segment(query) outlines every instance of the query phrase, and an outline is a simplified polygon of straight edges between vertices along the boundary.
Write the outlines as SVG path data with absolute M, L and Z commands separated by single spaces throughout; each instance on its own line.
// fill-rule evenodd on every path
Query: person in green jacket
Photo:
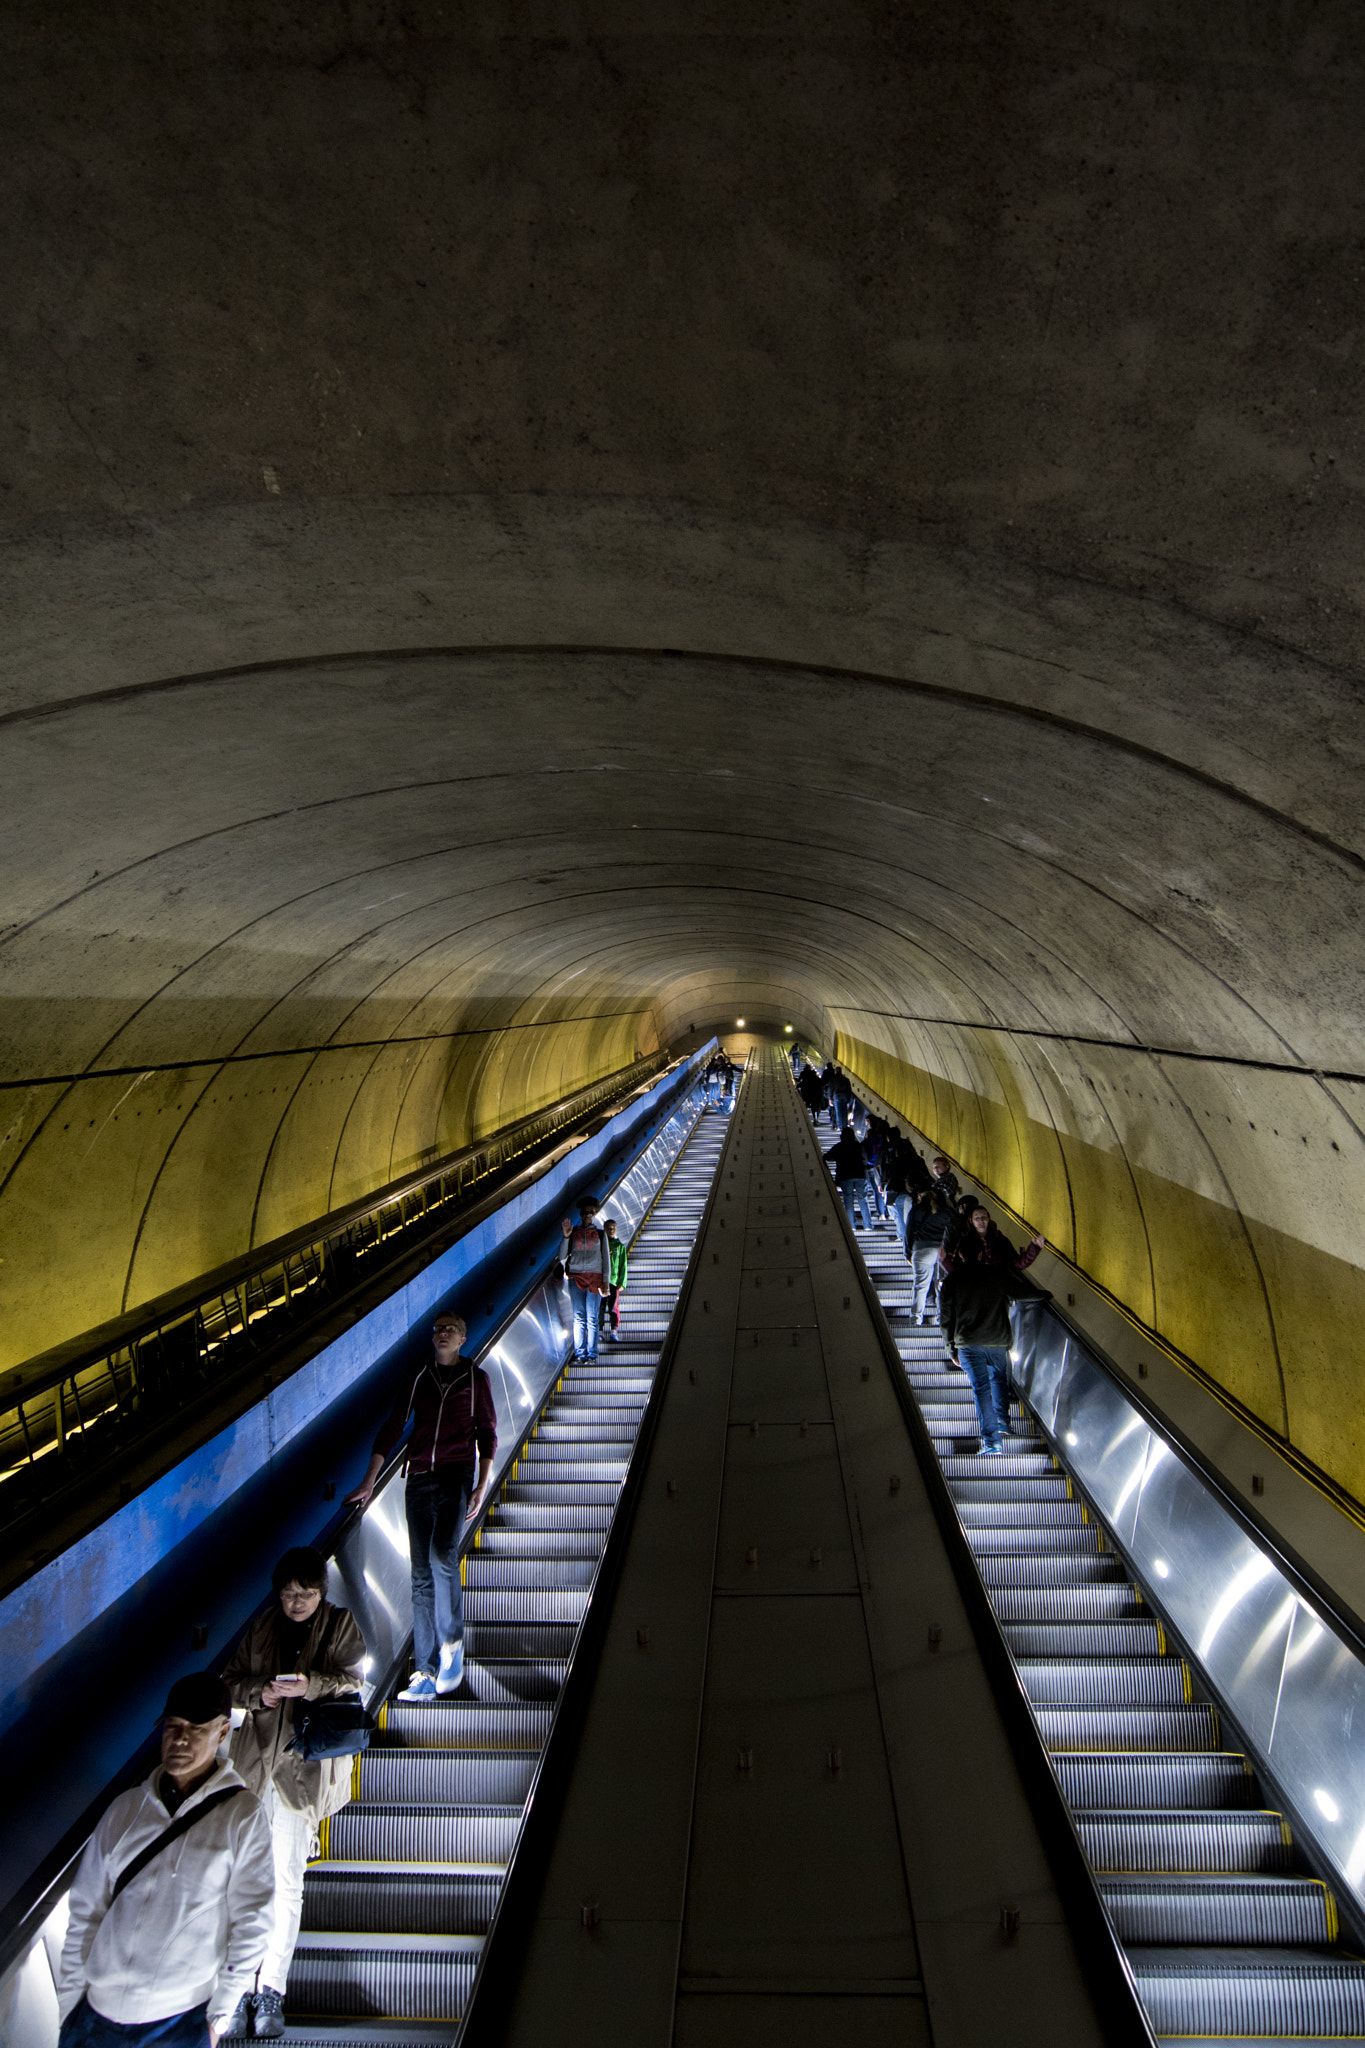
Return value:
M 608 1326 L 602 1334 L 608 1341 L 616 1342 L 620 1319 L 619 1298 L 627 1283 L 628 1269 L 628 1254 L 626 1245 L 618 1239 L 616 1219 L 607 1219 L 605 1226 L 608 1238 L 610 1257 L 610 1282 L 606 1298 L 604 1320 Z

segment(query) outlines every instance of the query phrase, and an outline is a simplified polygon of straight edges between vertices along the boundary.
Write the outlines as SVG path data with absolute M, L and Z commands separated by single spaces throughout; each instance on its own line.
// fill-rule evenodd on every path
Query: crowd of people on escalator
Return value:
M 906 1133 L 860 1100 L 848 1075 L 832 1061 L 819 1068 L 793 1046 L 791 1058 L 796 1087 L 817 1129 L 826 1115 L 837 1138 L 822 1155 L 830 1166 L 851 1227 L 870 1233 L 894 1231 L 911 1270 L 909 1318 L 914 1327 L 940 1326 L 951 1367 L 962 1370 L 972 1388 L 979 1424 L 979 1455 L 1003 1456 L 1009 1435 L 1010 1303 L 1040 1291 L 1024 1276 L 1046 1245 L 1042 1233 L 1019 1249 L 998 1228 L 978 1193 L 963 1192 L 946 1156 L 934 1155 L 927 1162 Z

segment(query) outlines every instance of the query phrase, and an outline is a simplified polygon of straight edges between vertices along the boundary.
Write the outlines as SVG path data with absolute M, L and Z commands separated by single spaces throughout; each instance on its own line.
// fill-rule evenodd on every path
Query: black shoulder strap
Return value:
M 223 1789 L 212 1795 L 186 1813 L 178 1815 L 163 1832 L 141 1850 L 119 1874 L 110 1899 L 111 1906 L 123 1891 L 157 1855 L 196 1824 L 201 1818 L 245 1789 L 239 1785 Z

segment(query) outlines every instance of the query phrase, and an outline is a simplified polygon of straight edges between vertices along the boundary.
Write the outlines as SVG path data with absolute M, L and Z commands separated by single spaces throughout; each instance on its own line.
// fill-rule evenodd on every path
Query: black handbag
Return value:
M 294 1701 L 294 1734 L 290 1746 L 302 1759 L 310 1761 L 358 1754 L 369 1748 L 377 1724 L 365 1708 L 358 1692 L 311 1700 Z
M 358 1691 L 313 1699 L 298 1699 L 293 1702 L 293 1737 L 290 1746 L 302 1760 L 313 1761 L 359 1754 L 368 1748 L 378 1725 L 365 1708 Z M 317 1652 L 318 1662 L 322 1661 L 336 1618 L 334 1613 L 330 1618 Z

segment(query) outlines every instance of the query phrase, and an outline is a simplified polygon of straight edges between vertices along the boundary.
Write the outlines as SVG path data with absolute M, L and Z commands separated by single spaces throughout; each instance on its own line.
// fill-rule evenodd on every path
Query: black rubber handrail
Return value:
M 543 1879 L 571 1779 L 632 1534 L 650 1454 L 667 1391 L 704 1238 L 723 1176 L 723 1163 L 737 1123 L 732 1119 L 696 1234 L 612 1522 L 574 1645 L 569 1670 L 552 1716 L 550 1730 L 528 1794 L 526 1815 L 483 1947 L 458 2039 L 461 2048 L 494 2048 L 511 2010 L 517 1974 L 530 1936 Z

